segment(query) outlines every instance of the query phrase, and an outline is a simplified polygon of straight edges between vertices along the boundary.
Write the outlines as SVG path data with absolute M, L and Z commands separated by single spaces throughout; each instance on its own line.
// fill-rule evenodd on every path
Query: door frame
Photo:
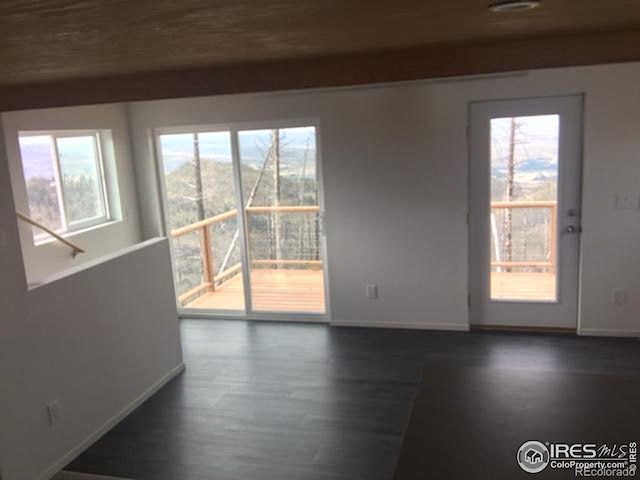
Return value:
M 559 163 L 558 178 L 556 266 L 557 271 L 556 294 L 556 301 L 525 300 L 491 300 L 490 295 L 490 269 L 488 265 L 488 250 L 486 246 L 490 245 L 490 229 L 484 224 L 480 225 L 476 223 L 487 219 L 478 213 L 488 207 L 484 202 L 485 198 L 490 199 L 490 175 L 486 175 L 487 185 L 474 186 L 474 174 L 480 168 L 487 168 L 486 163 L 481 166 L 474 164 L 480 157 L 474 151 L 477 144 L 477 135 L 473 123 L 474 118 L 473 111 L 474 106 L 493 105 L 498 111 L 502 107 L 507 111 L 510 104 L 520 103 L 528 108 L 519 116 L 554 115 L 554 110 L 548 107 L 555 102 L 560 104 L 555 113 L 561 115 L 566 112 L 578 114 L 571 126 L 559 124 L 559 153 L 565 148 L 575 148 L 578 173 L 575 183 L 575 194 L 579 214 L 576 220 L 579 226 L 582 206 L 584 133 L 584 112 L 585 96 L 582 92 L 575 94 L 491 99 L 468 102 L 467 113 L 468 181 L 468 291 L 469 323 L 471 328 L 484 327 L 562 330 L 577 331 L 580 313 L 579 302 L 581 291 L 581 236 L 576 234 L 575 272 L 561 272 L 565 246 L 562 241 L 563 223 L 563 216 L 566 209 L 566 196 L 560 192 L 565 178 L 566 170 Z M 538 305 L 543 311 L 545 306 L 562 306 L 564 289 L 561 275 L 568 274 L 575 275 L 575 297 L 568 305 L 565 298 L 565 307 L 574 309 L 575 313 L 571 326 L 529 325 L 495 323 L 484 318 L 486 305 L 494 304 L 503 305 L 514 311 L 520 306 L 529 305 Z M 563 147 L 562 132 L 568 132 L 576 142 L 573 146 Z M 484 241 L 476 241 L 485 236 Z M 478 187 L 482 191 L 477 195 Z M 485 157 L 490 160 L 490 154 Z
M 318 183 L 319 227 L 319 247 L 323 262 L 323 280 L 325 304 L 325 313 L 297 312 L 274 312 L 254 311 L 251 304 L 250 269 L 247 260 L 249 254 L 246 233 L 246 211 L 238 207 L 238 225 L 240 232 L 241 252 L 245 311 L 186 308 L 180 305 L 176 293 L 175 300 L 179 318 L 231 319 L 246 320 L 284 321 L 321 323 L 330 323 L 332 317 L 329 284 L 329 267 L 326 228 L 326 219 L 320 121 L 316 118 L 289 118 L 267 120 L 158 127 L 150 130 L 152 149 L 157 175 L 162 233 L 169 241 L 168 202 L 160 142 L 160 135 L 212 132 L 229 132 L 235 199 L 240 205 L 244 205 L 241 178 L 241 162 L 238 141 L 238 132 L 248 130 L 265 130 L 277 128 L 315 127 L 316 167 L 316 179 Z M 175 263 L 171 253 L 172 270 L 175 275 Z

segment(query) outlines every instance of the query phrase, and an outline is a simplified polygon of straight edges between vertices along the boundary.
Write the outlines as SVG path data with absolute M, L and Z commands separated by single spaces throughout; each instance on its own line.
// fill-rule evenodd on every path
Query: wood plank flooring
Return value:
M 558 443 L 593 443 L 619 446 L 615 459 L 625 447 L 624 457 L 640 433 L 640 417 L 637 411 L 640 404 L 640 376 L 587 374 L 562 371 L 527 371 L 506 369 L 429 367 L 424 371 L 393 480 L 423 480 L 427 478 L 454 480 L 464 480 L 478 478 L 497 480 L 531 479 L 531 475 L 520 468 L 515 457 L 524 443 L 531 441 Z M 582 476 L 579 468 L 554 469 L 549 465 L 538 478 L 563 480 L 585 476 L 604 478 L 596 473 Z M 450 401 L 453 396 L 461 397 L 459 401 Z M 469 428 L 451 428 L 455 425 Z
M 68 470 L 146 480 L 391 480 L 416 391 L 425 366 L 475 366 L 533 371 L 560 371 L 611 374 L 638 374 L 640 370 L 640 342 L 635 339 L 598 339 L 561 335 L 485 332 L 441 332 L 329 327 L 325 325 L 235 321 L 185 320 L 181 324 L 186 371 L 151 398 L 71 464 Z M 468 401 L 453 395 L 450 402 Z
M 325 313 L 324 279 L 322 270 L 266 269 L 253 269 L 251 276 L 253 309 L 257 311 L 280 312 L 292 312 Z M 231 310 L 244 310 L 243 276 L 239 274 L 217 287 L 215 291 L 206 293 L 188 304 L 187 308 L 197 308 Z

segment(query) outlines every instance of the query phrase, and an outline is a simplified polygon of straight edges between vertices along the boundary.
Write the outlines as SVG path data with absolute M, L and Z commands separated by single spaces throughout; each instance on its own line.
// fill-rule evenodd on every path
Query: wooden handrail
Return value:
M 230 218 L 238 214 L 236 208 L 228 211 L 188 225 L 172 230 L 170 234 L 172 238 L 175 238 L 200 229 L 210 225 Z
M 175 229 L 170 232 L 170 237 L 175 238 L 193 232 L 202 228 L 230 218 L 237 215 L 237 209 L 233 209 L 228 211 L 182 227 Z M 244 210 L 250 214 L 275 212 L 280 213 L 316 213 L 320 211 L 320 206 L 259 206 L 257 207 L 248 207 Z
M 20 212 L 16 212 L 17 217 L 23 221 L 42 230 L 51 236 L 58 241 L 71 248 L 73 259 L 80 253 L 86 253 L 83 249 L 71 242 L 61 236 L 60 235 Z

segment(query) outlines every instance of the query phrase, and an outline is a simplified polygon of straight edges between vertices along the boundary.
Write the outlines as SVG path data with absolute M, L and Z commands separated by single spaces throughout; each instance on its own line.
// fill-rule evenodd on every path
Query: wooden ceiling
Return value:
M 492 43 L 496 45 L 554 37 L 571 37 L 640 30 L 640 0 L 543 0 L 540 8 L 518 13 L 492 13 L 486 7 L 491 0 L 214 0 L 0 0 L 0 95 L 17 86 L 84 79 L 116 78 L 123 75 L 219 68 L 222 73 L 227 66 L 271 65 L 355 55 L 421 49 L 433 52 Z M 634 46 L 633 54 L 625 56 L 634 61 L 638 48 Z M 584 45 L 597 51 L 599 46 Z

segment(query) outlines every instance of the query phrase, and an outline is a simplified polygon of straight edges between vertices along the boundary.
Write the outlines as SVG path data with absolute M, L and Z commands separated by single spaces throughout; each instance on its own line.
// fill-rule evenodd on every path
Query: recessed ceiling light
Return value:
M 509 0 L 505 1 L 500 1 L 493 3 L 489 5 L 489 10 L 496 12 L 511 12 L 529 10 L 540 6 L 540 0 Z

